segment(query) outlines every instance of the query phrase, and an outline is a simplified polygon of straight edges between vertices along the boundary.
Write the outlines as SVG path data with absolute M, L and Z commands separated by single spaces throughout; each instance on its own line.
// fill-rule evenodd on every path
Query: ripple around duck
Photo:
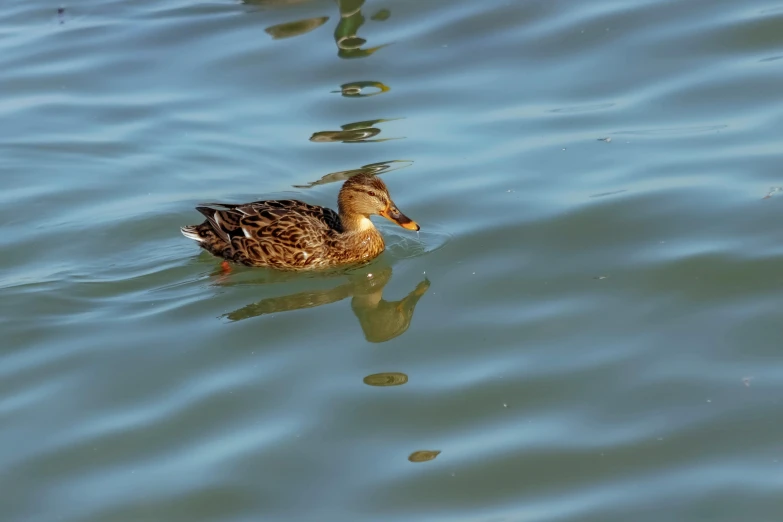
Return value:
M 388 227 L 383 227 L 383 232 L 386 243 L 386 251 L 393 259 L 400 260 L 422 256 L 440 249 L 448 243 L 452 236 L 442 225 L 431 223 L 427 225 L 427 230 L 420 231 L 414 236 L 409 232 L 405 233 Z

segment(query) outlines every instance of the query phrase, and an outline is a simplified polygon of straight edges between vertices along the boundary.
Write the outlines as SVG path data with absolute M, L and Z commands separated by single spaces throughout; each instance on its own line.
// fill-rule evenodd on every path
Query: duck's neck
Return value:
M 381 252 L 385 247 L 384 241 L 380 233 L 370 219 L 366 216 L 359 214 L 354 214 L 340 213 L 340 217 L 343 228 L 343 236 L 347 243 L 347 249 L 355 249 L 365 251 L 372 251 L 374 256 Z
M 373 232 L 377 233 L 377 229 L 369 218 L 370 217 L 360 214 L 350 214 L 340 212 L 340 219 L 345 233 L 356 233 Z

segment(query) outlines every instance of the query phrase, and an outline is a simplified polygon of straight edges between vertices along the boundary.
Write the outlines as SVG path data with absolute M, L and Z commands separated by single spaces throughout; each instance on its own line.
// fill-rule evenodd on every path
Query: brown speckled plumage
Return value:
M 207 218 L 202 224 L 183 227 L 182 232 L 186 237 L 196 240 L 202 248 L 219 257 L 249 266 L 262 266 L 290 270 L 305 270 L 368 261 L 383 252 L 385 246 L 382 236 L 368 218 L 373 214 L 381 215 L 405 228 L 419 231 L 419 226 L 397 210 L 382 179 L 366 174 L 359 174 L 346 180 L 338 196 L 338 213 L 328 208 L 312 205 L 296 200 L 268 200 L 236 205 L 219 203 L 207 204 L 196 208 Z

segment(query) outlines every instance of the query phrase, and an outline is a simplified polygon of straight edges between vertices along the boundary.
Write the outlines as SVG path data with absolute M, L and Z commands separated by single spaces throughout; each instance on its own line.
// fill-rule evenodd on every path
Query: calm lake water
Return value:
M 510 521 L 540 522 L 783 521 L 782 325 L 783 295 L 783 0 L 505 0 L 245 0 L 88 0 L 63 4 L 39 0 L 6 0 L 0 4 L 0 285 L 3 328 L 0 355 L 0 503 L 3 521 Z M 334 207 L 341 180 L 363 170 L 382 175 L 400 209 L 422 226 L 420 236 L 379 221 L 390 248 L 368 267 L 319 275 L 286 275 L 244 267 L 223 275 L 218 262 L 180 234 L 178 227 L 201 221 L 194 205 L 206 201 L 240 202 L 283 196 Z

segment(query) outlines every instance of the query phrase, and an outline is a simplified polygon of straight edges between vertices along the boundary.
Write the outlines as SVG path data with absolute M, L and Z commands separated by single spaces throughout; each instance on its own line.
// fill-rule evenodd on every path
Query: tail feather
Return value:
M 221 227 L 219 213 L 214 209 L 206 207 L 196 207 L 196 210 L 203 214 L 212 227 L 214 233 L 218 235 L 223 241 L 230 244 L 231 240 L 228 233 Z
M 184 236 L 197 242 L 201 248 L 203 248 L 216 256 L 230 259 L 232 254 L 231 243 L 223 240 L 221 236 L 216 233 L 209 221 L 203 223 L 198 225 L 191 225 L 185 226 L 180 229 Z
M 201 236 L 198 230 L 198 225 L 191 225 L 187 226 L 181 227 L 181 231 L 184 236 L 190 239 L 192 239 L 198 242 L 202 242 L 205 238 Z

